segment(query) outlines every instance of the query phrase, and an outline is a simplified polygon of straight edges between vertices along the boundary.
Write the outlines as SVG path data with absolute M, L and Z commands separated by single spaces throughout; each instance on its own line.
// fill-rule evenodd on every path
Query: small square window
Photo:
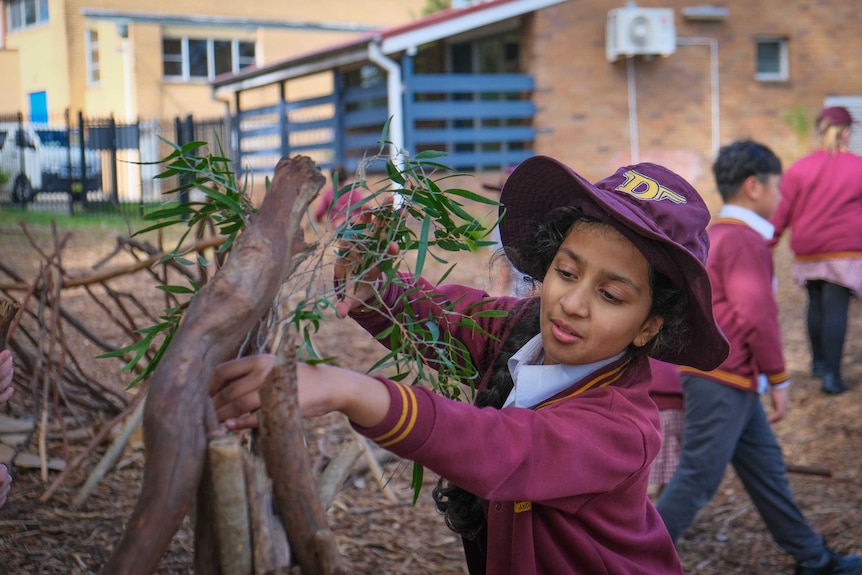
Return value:
M 786 81 L 789 77 L 788 50 L 786 39 L 774 38 L 763 38 L 756 40 L 756 68 L 755 79 L 762 81 Z
M 209 77 L 208 62 L 208 41 L 204 39 L 188 39 L 189 68 L 189 76 L 194 77 L 205 78 Z
M 88 84 L 94 86 L 99 84 L 100 80 L 100 68 L 99 45 L 98 31 L 94 29 L 87 29 L 85 38 L 87 73 Z
M 165 77 L 183 77 L 183 41 L 179 39 L 163 39 L 162 47 L 163 49 L 163 73 Z
M 215 40 L 213 42 L 214 62 L 215 70 L 214 72 L 216 76 L 232 71 L 232 42 L 229 40 Z

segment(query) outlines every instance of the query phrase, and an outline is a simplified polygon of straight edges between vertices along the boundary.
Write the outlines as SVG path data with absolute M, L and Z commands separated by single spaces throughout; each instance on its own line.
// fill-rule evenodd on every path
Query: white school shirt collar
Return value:
M 741 220 L 760 234 L 767 240 L 771 240 L 774 235 L 774 227 L 770 222 L 751 210 L 737 205 L 724 205 L 721 209 L 718 215 L 719 218 L 729 218 Z
M 538 334 L 529 341 L 508 360 L 508 368 L 513 378 L 515 385 L 504 403 L 503 408 L 511 406 L 526 408 L 531 408 L 571 386 L 593 372 L 619 359 L 624 352 L 602 361 L 584 365 L 565 365 L 561 364 L 543 365 L 544 354 L 541 334 Z

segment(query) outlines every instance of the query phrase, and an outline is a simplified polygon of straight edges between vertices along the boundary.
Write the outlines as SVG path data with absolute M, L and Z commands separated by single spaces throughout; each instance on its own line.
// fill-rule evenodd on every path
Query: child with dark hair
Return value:
M 714 177 L 725 205 L 708 229 L 710 244 L 707 268 L 713 287 L 712 302 L 716 320 L 730 341 L 730 355 L 717 369 L 707 370 L 697 366 L 681 366 L 685 411 L 682 449 L 677 470 L 656 504 L 672 538 L 676 541 L 715 494 L 730 462 L 777 544 L 796 559 L 796 575 L 857 575 L 862 573 L 862 560 L 857 556 L 842 556 L 832 551 L 806 522 L 791 493 L 782 454 L 770 424 L 783 418 L 787 411 L 789 382 L 785 369 L 774 284 L 772 253 L 768 243 L 774 232 L 769 220 L 780 200 L 781 162 L 766 146 L 750 141 L 738 141 L 721 149 L 713 165 Z M 774 410 L 768 419 L 759 394 L 768 387 Z
M 697 191 L 678 175 L 654 163 L 627 166 L 594 185 L 557 160 L 535 156 L 521 163 L 508 178 L 501 194 L 501 239 L 507 255 L 520 273 L 540 280 L 538 298 L 497 297 L 465 286 L 434 284 L 405 274 L 376 291 L 380 269 L 369 270 L 337 307 L 375 335 L 393 325 L 378 307 L 404 312 L 401 296 L 409 292 L 411 318 L 426 318 L 465 346 L 480 376 L 475 404 L 449 399 L 419 387 L 328 365 L 297 365 L 299 403 L 304 418 L 336 411 L 346 414 L 357 430 L 393 453 L 417 462 L 442 476 L 434 495 L 448 525 L 462 536 L 470 574 L 680 574 L 681 568 L 675 548 L 647 494 L 650 465 L 660 447 L 659 413 L 649 394 L 649 356 L 710 370 L 726 358 L 729 346 L 712 317 L 710 284 L 705 269 L 709 212 Z M 212 379 L 211 391 L 219 419 L 232 429 L 256 426 L 260 386 L 274 362 L 273 356 L 251 356 L 223 364 Z M 441 312 L 446 301 L 481 327 L 478 331 Z M 348 251 L 336 269 L 336 281 L 345 281 L 354 265 Z M 507 311 L 506 315 L 479 313 L 490 310 Z M 428 363 L 434 365 L 434 350 L 429 350 Z

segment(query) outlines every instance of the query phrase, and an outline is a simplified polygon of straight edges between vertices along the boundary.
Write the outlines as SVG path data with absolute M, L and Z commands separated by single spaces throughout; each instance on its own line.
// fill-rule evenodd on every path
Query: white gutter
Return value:
M 388 137 L 392 144 L 393 149 L 391 153 L 392 159 L 400 168 L 403 164 L 400 153 L 404 148 L 404 124 L 402 94 L 402 80 L 400 66 L 396 61 L 384 55 L 380 45 L 380 38 L 376 37 L 368 44 L 368 54 L 369 60 L 383 69 L 387 76 L 387 91 L 388 113 L 390 120 Z
M 638 123 L 637 94 L 634 57 L 630 56 L 627 59 L 627 84 L 628 106 L 631 164 L 636 164 L 640 162 L 639 155 L 639 130 Z

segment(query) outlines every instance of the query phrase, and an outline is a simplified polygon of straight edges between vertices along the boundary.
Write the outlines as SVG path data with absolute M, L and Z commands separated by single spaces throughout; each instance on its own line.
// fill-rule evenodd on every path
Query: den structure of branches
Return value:
M 390 143 L 384 141 L 377 155 L 364 161 L 352 182 L 336 189 L 333 205 L 347 193 L 351 209 L 374 213 L 375 226 L 350 221 L 319 229 L 305 215 L 326 180 L 312 160 L 301 156 L 280 159 L 260 205 L 255 207 L 224 157 L 201 154 L 202 142 L 179 147 L 163 161 L 162 177 L 179 176 L 182 183 L 164 204 L 145 216 L 153 224 L 118 242 L 115 253 L 130 254 L 136 263 L 96 271 L 87 277 L 69 277 L 62 265 L 63 238 L 54 233 L 54 252 L 40 252 L 42 262 L 35 278 L 26 278 L 0 263 L 0 269 L 9 279 L 0 289 L 9 302 L 8 340 L 30 391 L 38 394 L 46 431 L 48 420 L 62 420 L 67 412 L 97 411 L 110 421 L 49 485 L 41 498 L 46 501 L 74 468 L 105 441 L 110 427 L 124 427 L 74 501 L 79 505 L 114 462 L 128 432 L 142 419 L 145 463 L 141 495 L 102 573 L 153 574 L 185 515 L 193 516 L 196 573 L 283 573 L 322 574 L 346 572 L 324 511 L 355 462 L 369 452 L 358 435 L 345 445 L 319 478 L 313 476 L 306 450 L 296 397 L 296 361 L 334 361 L 316 354 L 314 334 L 333 312 L 332 266 L 337 250 L 349 245 L 365 256 L 351 281 L 362 281 L 366 269 L 383 269 L 384 283 L 401 281 L 399 273 L 421 274 L 427 257 L 443 263 L 446 251 L 472 250 L 487 244 L 488 230 L 464 206 L 464 202 L 496 210 L 497 203 L 463 189 L 441 189 L 440 182 L 453 174 L 436 153 L 383 155 Z M 390 318 L 398 333 L 372 369 L 385 370 L 390 377 L 429 387 L 457 398 L 476 376 L 468 357 L 455 341 L 440 341 L 434 318 L 409 317 L 409 304 L 402 316 Z M 207 389 L 215 367 L 225 360 L 262 351 L 277 353 L 276 366 L 261 390 L 260 429 L 249 438 L 231 434 L 217 423 Z M 71 329 L 101 350 L 104 361 L 121 361 L 134 378 L 135 395 L 120 393 L 83 372 L 68 341 Z M 64 292 L 82 288 L 111 320 L 114 333 L 107 339 L 64 308 Z M 163 294 L 164 308 L 154 313 L 141 304 L 134 291 L 115 288 L 116 279 L 145 275 Z M 193 191 L 203 199 L 186 204 L 175 203 L 173 195 Z M 146 234 L 180 239 L 154 246 L 140 239 Z M 422 364 L 430 346 L 441 357 L 432 370 Z M 414 466 L 414 489 L 417 496 L 423 469 Z M 386 166 L 372 177 L 365 170 L 371 165 Z M 396 242 L 399 254 L 393 257 L 387 246 Z

